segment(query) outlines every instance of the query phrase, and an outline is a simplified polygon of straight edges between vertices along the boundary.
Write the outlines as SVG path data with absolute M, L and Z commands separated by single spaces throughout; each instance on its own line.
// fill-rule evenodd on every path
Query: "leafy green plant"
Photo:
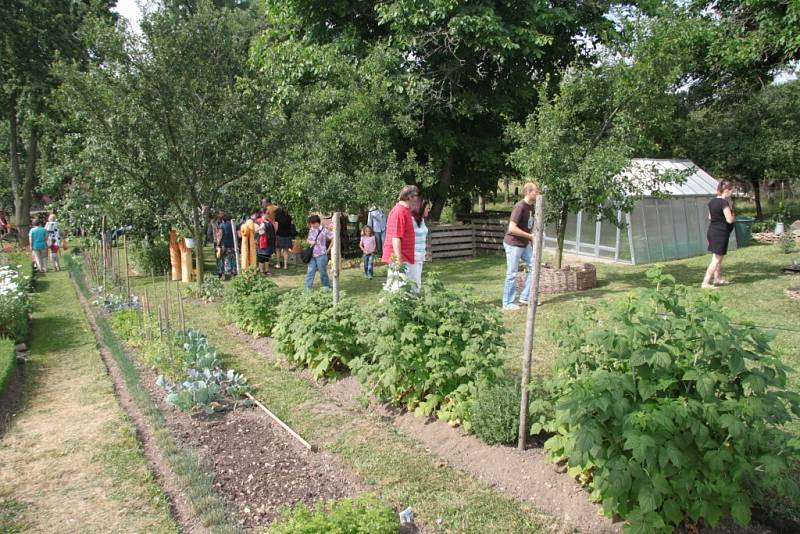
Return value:
M 143 241 L 131 248 L 132 261 L 136 271 L 143 274 L 148 274 L 152 273 L 161 274 L 170 269 L 169 244 L 161 239 L 155 241 Z
M 512 382 L 502 382 L 500 383 L 480 386 L 471 409 L 471 416 L 472 430 L 481 440 L 490 445 L 498 443 L 506 444 L 515 442 L 518 436 L 520 411 L 521 393 L 519 384 Z
M 29 315 L 32 309 L 32 297 L 30 293 L 30 275 L 23 275 L 24 265 L 19 263 L 16 267 L 0 266 L 0 338 L 8 338 L 20 342 L 26 339 L 29 329 Z
M 436 415 L 443 420 L 463 423 L 466 430 L 470 428 L 469 413 L 479 383 L 495 383 L 502 374 L 501 350 L 504 346 L 505 329 L 498 309 L 477 300 L 467 289 L 457 291 L 449 290 L 436 277 L 430 277 L 418 294 L 407 285 L 395 292 L 385 293 L 363 314 L 359 328 L 366 353 L 351 360 L 350 367 L 365 387 L 381 399 L 405 406 L 419 415 Z
M 221 280 L 217 277 L 210 277 L 205 278 L 203 284 L 194 283 L 190 284 L 187 291 L 189 295 L 195 298 L 201 299 L 206 302 L 212 302 L 220 300 L 224 296 L 225 288 Z
M 142 332 L 139 313 L 135 310 L 129 309 L 122 309 L 111 314 L 110 319 L 111 326 L 120 338 L 129 343 L 138 347 L 142 340 Z
M 359 341 L 360 337 L 357 331 L 357 308 L 343 296 L 334 310 L 331 295 L 328 291 L 309 291 L 296 290 L 283 295 L 277 310 L 278 319 L 273 330 L 273 336 L 277 342 L 278 351 L 290 362 L 310 369 L 315 378 L 336 376 L 347 364 L 351 359 L 362 354 L 365 349 Z
M 763 502 L 767 494 L 797 495 L 798 487 L 788 474 L 789 464 L 798 451 L 800 443 L 782 428 L 800 411 L 800 396 L 786 389 L 787 368 L 770 348 L 770 337 L 755 327 L 734 325 L 716 295 L 694 292 L 674 284 L 674 279 L 655 268 L 647 273 L 655 287 L 637 292 L 609 305 L 602 321 L 590 306 L 558 330 L 566 356 L 556 370 L 564 388 L 555 413 L 558 433 L 544 444 L 554 459 L 568 459 L 571 473 L 583 475 L 607 515 L 618 514 L 627 520 L 626 533 L 669 532 L 683 522 L 715 525 L 729 513 L 740 526 L 749 524 L 752 504 Z
M 251 335 L 260 336 L 267 336 L 271 334 L 276 318 L 274 314 L 274 310 L 278 302 L 277 285 L 255 269 L 246 269 L 228 284 L 224 298 L 224 310 L 231 320 L 238 326 Z
M 246 378 L 232 369 L 225 371 L 218 369 L 207 369 L 199 370 L 190 368 L 187 374 L 189 379 L 177 385 L 168 382 L 163 375 L 158 377 L 157 384 L 168 391 L 166 402 L 177 407 L 183 411 L 200 410 L 208 414 L 223 408 L 226 397 L 237 401 L 249 388 Z
M 268 534 L 396 534 L 399 530 L 399 523 L 392 509 L 371 496 L 362 496 L 355 499 L 343 499 L 339 501 L 325 503 L 317 502 L 313 509 L 302 503 L 284 510 L 279 518 L 268 530 Z

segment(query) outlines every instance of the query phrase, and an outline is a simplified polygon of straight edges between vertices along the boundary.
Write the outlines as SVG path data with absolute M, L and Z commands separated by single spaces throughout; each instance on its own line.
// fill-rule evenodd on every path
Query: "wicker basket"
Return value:
M 596 270 L 594 265 L 586 263 L 563 267 L 562 269 L 554 269 L 548 264 L 542 265 L 540 280 L 540 294 L 552 294 L 587 290 L 596 287 Z M 521 292 L 527 273 L 522 271 L 518 274 L 517 283 L 517 289 Z

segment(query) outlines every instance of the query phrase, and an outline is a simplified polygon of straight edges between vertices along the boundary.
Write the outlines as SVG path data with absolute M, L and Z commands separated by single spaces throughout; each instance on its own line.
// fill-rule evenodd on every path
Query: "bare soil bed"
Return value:
M 140 367 L 141 381 L 165 416 L 168 425 L 180 446 L 194 448 L 202 462 L 213 470 L 215 488 L 227 503 L 237 522 L 245 528 L 263 527 L 277 518 L 283 506 L 302 502 L 310 505 L 319 500 L 337 499 L 357 494 L 361 486 L 354 476 L 340 466 L 336 459 L 325 453 L 308 451 L 265 414 L 249 407 L 240 407 L 211 415 L 183 413 L 164 402 L 165 391 L 155 383 L 156 377 L 152 370 Z

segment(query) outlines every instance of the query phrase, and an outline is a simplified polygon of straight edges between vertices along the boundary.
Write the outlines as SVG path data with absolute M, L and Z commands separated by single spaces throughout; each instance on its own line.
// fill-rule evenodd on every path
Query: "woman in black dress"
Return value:
M 717 189 L 718 195 L 708 203 L 710 224 L 707 233 L 708 249 L 713 255 L 702 283 L 701 288 L 715 288 L 728 283 L 721 276 L 721 270 L 723 259 L 727 252 L 729 238 L 734 226 L 734 212 L 729 200 L 733 190 L 732 182 L 722 180 L 719 184 Z

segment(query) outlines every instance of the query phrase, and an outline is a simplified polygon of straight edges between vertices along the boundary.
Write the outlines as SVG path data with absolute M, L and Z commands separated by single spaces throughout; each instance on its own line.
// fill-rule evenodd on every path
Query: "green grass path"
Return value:
M 0 532 L 177 532 L 167 500 L 148 467 L 132 423 L 122 411 L 71 282 L 66 272 L 45 274 L 38 282 L 31 345 L 31 360 L 28 364 L 24 400 L 7 432 L 0 439 Z

